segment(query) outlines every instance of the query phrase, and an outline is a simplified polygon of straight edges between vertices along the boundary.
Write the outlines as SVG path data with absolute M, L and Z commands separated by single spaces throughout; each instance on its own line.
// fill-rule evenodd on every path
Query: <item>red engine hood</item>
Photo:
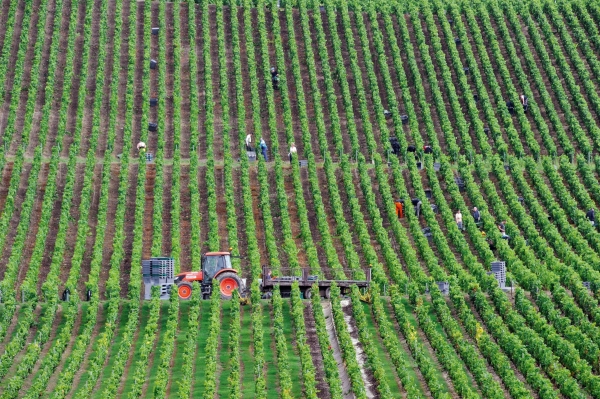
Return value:
M 203 277 L 202 271 L 198 271 L 196 272 L 183 272 L 177 275 L 176 277 L 184 277 L 180 280 L 182 281 L 202 281 Z

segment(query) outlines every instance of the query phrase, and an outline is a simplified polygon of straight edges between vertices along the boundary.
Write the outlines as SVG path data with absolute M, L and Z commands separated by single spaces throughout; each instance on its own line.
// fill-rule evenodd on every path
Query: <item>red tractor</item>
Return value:
M 175 276 L 174 282 L 178 287 L 178 294 L 181 299 L 189 299 L 192 294 L 192 283 L 195 281 L 200 283 L 202 296 L 206 299 L 211 296 L 213 285 L 213 280 L 217 279 L 221 296 L 224 299 L 231 299 L 233 291 L 237 289 L 242 296 L 245 290 L 245 280 L 241 279 L 236 270 L 231 266 L 231 256 L 229 252 L 209 252 L 202 255 L 201 260 L 201 271 L 193 272 L 183 272 Z

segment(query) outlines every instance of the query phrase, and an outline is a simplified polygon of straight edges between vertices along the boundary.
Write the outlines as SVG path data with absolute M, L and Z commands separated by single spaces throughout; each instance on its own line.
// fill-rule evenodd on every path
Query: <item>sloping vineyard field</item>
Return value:
M 101 0 L 0 0 L 0 398 L 370 398 L 600 398 L 600 229 L 594 214 L 600 203 L 600 3 L 590 0 L 374 1 L 338 0 L 322 4 L 306 0 L 187 2 Z M 180 300 L 175 287 L 166 301 L 153 289 L 150 300 L 144 300 L 141 260 L 161 256 L 174 257 L 176 272 L 198 270 L 203 253 L 229 250 L 233 266 L 246 281 L 247 297 L 223 301 L 217 289 L 205 300 L 195 283 L 189 300 Z M 303 268 L 323 279 L 354 280 L 372 279 L 369 289 L 331 287 L 326 300 L 294 283 L 290 293 L 275 289 L 270 297 L 261 294 L 262 265 L 269 265 L 275 275 L 298 274 Z M 495 260 L 506 263 L 503 287 L 490 269 Z M 250 160 L 245 150 L 248 133 L 257 156 Z M 404 199 L 402 216 L 395 204 Z

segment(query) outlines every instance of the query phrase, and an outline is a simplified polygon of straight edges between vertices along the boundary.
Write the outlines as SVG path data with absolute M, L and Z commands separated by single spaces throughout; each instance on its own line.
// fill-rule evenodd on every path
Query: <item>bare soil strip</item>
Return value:
M 315 369 L 316 386 L 318 393 L 320 399 L 329 399 L 331 396 L 328 384 L 326 380 L 322 352 L 323 348 L 321 348 L 317 337 L 315 321 L 310 304 L 306 303 L 303 311 L 307 341 L 311 351 L 311 356 Z M 329 348 L 324 349 L 329 351 Z
M 342 388 L 344 395 L 344 399 L 353 399 L 355 396 L 352 391 L 351 381 L 346 369 L 337 337 L 334 324 L 331 306 L 331 302 L 323 302 L 323 311 L 326 321 L 326 327 L 329 337 L 330 347 L 333 352 L 334 359 L 335 359 L 338 366 L 338 371 L 342 384 Z

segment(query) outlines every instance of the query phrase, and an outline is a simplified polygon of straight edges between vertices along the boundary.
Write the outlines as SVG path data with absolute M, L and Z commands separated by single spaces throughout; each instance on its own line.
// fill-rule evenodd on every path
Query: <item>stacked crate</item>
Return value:
M 494 276 L 498 282 L 501 289 L 504 289 L 506 286 L 506 265 L 504 261 L 494 261 L 496 262 L 491 262 L 491 272 Z
M 161 290 L 160 299 L 169 299 L 170 289 L 174 282 L 174 258 L 160 257 L 147 259 L 142 261 L 142 272 L 145 289 L 145 299 L 151 299 L 151 290 L 152 286 L 160 286 Z

